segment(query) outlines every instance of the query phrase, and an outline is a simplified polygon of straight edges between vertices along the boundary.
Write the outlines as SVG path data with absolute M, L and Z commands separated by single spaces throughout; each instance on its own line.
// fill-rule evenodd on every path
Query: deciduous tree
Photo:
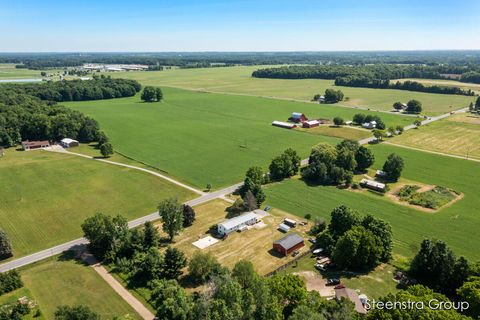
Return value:
M 161 218 L 162 222 L 162 229 L 169 235 L 170 241 L 173 241 L 174 237 L 177 233 L 183 229 L 183 209 L 181 205 L 176 198 L 171 198 L 163 201 L 158 205 L 159 214 Z

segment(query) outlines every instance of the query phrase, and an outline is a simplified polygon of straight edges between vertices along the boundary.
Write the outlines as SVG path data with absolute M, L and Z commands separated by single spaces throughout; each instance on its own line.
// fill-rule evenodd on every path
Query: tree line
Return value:
M 7 91 L 19 94 L 24 94 L 36 97 L 42 100 L 59 102 L 68 101 L 79 101 L 109 99 L 133 96 L 141 90 L 141 85 L 137 81 L 128 79 L 113 79 L 103 75 L 99 77 L 96 76 L 91 80 L 48 81 L 40 83 L 16 84 L 4 84 L 0 86 L 0 91 Z
M 407 80 L 403 82 L 397 81 L 394 83 L 387 79 L 384 80 L 364 75 L 348 75 L 350 76 L 338 77 L 336 78 L 334 83 L 338 86 L 359 87 L 383 89 L 391 89 L 412 91 L 429 93 L 474 96 L 475 92 L 470 89 L 466 90 L 457 87 L 436 85 L 426 86 L 419 82 Z
M 0 146 L 10 147 L 18 144 L 23 140 L 60 140 L 67 137 L 84 142 L 99 141 L 99 147 L 105 143 L 104 153 L 111 153 L 111 147 L 106 136 L 100 129 L 98 122 L 80 112 L 56 104 L 55 102 L 114 98 L 134 95 L 142 88 L 137 81 L 100 77 L 92 80 L 84 80 L 51 82 L 31 84 L 8 84 L 0 85 Z

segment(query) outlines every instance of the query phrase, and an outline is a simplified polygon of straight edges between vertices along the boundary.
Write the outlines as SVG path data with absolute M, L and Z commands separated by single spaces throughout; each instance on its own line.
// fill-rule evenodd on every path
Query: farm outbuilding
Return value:
M 287 232 L 290 230 L 290 227 L 287 225 L 283 223 L 281 223 L 278 228 L 281 231 L 286 233 Z
M 311 120 L 307 121 L 304 121 L 303 123 L 303 127 L 305 128 L 309 128 L 318 127 L 320 124 L 321 123 L 317 120 Z
M 252 225 L 258 222 L 258 215 L 253 212 L 249 212 L 242 215 L 224 221 L 217 226 L 217 230 L 220 235 L 227 235 L 235 231 L 239 230 L 248 225 Z
M 275 126 L 283 128 L 292 129 L 296 127 L 296 125 L 290 123 L 278 121 L 274 121 L 273 120 L 272 125 Z
M 302 113 L 293 112 L 291 116 L 288 120 L 297 123 L 302 123 L 308 120 L 308 118 Z
M 368 129 L 372 129 L 376 128 L 377 123 L 375 122 L 377 121 L 370 121 L 372 122 L 367 122 L 362 124 L 362 127 Z
M 296 250 L 304 246 L 304 242 L 303 238 L 296 234 L 291 233 L 273 243 L 273 249 L 278 252 L 286 256 L 287 255 Z
M 45 140 L 41 141 L 31 141 L 25 140 L 27 141 L 22 141 L 21 146 L 22 144 L 22 149 L 25 151 L 49 147 L 50 145 L 49 141 Z
M 285 224 L 290 227 L 296 227 L 297 222 L 295 220 L 287 218 L 284 219 L 284 224 Z
M 382 183 L 373 180 L 363 179 L 360 181 L 360 185 L 363 187 L 365 187 L 373 190 L 378 191 L 384 192 L 386 189 L 386 185 Z
M 74 147 L 79 146 L 79 142 L 76 140 L 68 138 L 65 138 L 60 141 L 60 142 L 63 147 L 66 148 Z

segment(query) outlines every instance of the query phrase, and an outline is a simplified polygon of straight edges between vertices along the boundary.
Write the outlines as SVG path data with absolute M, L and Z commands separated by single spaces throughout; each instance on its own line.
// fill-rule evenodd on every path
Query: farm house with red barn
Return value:
M 308 120 L 308 118 L 302 113 L 293 112 L 291 116 L 288 120 L 297 123 L 302 123 Z

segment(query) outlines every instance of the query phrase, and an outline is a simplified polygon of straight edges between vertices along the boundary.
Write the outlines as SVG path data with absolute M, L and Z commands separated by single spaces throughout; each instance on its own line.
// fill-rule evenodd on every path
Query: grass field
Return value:
M 230 234 L 228 238 L 202 250 L 204 252 L 209 252 L 213 254 L 222 265 L 232 268 L 239 260 L 244 259 L 252 262 L 256 271 L 262 275 L 274 270 L 292 259 L 292 256 L 285 257 L 281 257 L 272 252 L 272 243 L 286 235 L 277 230 L 278 225 L 282 222 L 285 217 L 296 218 L 296 217 L 278 210 L 273 212 L 262 220 L 267 225 L 261 229 L 254 228 L 240 233 L 235 232 Z M 191 244 L 194 242 L 208 235 L 209 226 L 220 223 L 226 219 L 226 214 L 225 210 L 230 204 L 222 200 L 215 200 L 195 207 L 196 215 L 196 219 L 194 223 L 191 227 L 185 229 L 179 236 L 175 238 L 175 246 L 185 253 L 187 257 L 191 257 L 195 251 L 201 250 Z M 306 232 L 311 227 L 307 226 L 298 226 L 294 231 L 304 237 Z M 306 246 L 299 251 L 307 250 Z
M 328 219 L 332 209 L 340 204 L 344 204 L 359 211 L 364 214 L 371 213 L 391 223 L 394 235 L 394 253 L 405 257 L 410 258 L 416 253 L 422 240 L 427 237 L 435 238 L 443 240 L 459 255 L 463 255 L 475 261 L 480 259 L 480 254 L 476 245 L 480 242 L 480 235 L 477 231 L 480 220 L 478 213 L 480 201 L 477 195 L 480 191 L 480 186 L 478 182 L 480 164 L 475 162 L 380 144 L 371 147 L 377 157 L 374 167 L 380 169 L 388 154 L 395 152 L 404 158 L 405 166 L 403 177 L 412 180 L 428 184 L 446 186 L 464 194 L 464 198 L 452 205 L 436 213 L 428 213 L 394 203 L 387 198 L 371 193 L 356 193 L 338 189 L 334 187 L 309 187 L 302 181 L 294 179 L 270 186 L 266 189 L 267 197 L 267 204 L 298 215 L 302 217 L 307 213 Z
M 272 158 L 288 147 L 296 149 L 303 157 L 307 156 L 312 146 L 323 141 L 334 143 L 339 142 L 337 138 L 305 133 L 298 130 L 289 130 L 270 126 L 273 120 L 285 120 L 295 111 L 302 112 L 311 118 L 331 118 L 339 116 L 346 120 L 351 119 L 358 110 L 321 105 L 251 97 L 193 92 L 179 89 L 164 88 L 165 101 L 161 103 L 142 103 L 138 96 L 134 97 L 110 100 L 68 103 L 68 105 L 93 117 L 98 121 L 111 139 L 115 150 L 166 171 L 171 175 L 200 188 L 210 183 L 214 189 L 241 181 L 247 168 L 253 165 L 259 165 L 266 168 Z M 380 115 L 387 125 L 405 125 L 414 121 L 411 117 L 385 114 Z
M 15 79 L 36 78 L 41 78 L 40 72 L 42 72 L 38 70 L 20 69 L 15 68 L 15 64 L 0 64 L 0 79 Z
M 417 130 L 408 131 L 401 135 L 390 140 L 392 143 L 438 152 L 461 156 L 466 156 L 480 159 L 480 116 L 469 114 L 459 114 L 447 118 L 443 120 L 431 123 L 421 127 Z
M 53 315 L 57 307 L 61 305 L 67 305 L 84 304 L 90 307 L 94 311 L 100 314 L 103 319 L 111 319 L 129 314 L 134 319 L 141 319 L 136 313 L 92 268 L 85 265 L 70 258 L 68 254 L 51 258 L 27 267 L 21 270 L 21 275 L 25 285 L 35 298 L 46 320 L 47 319 L 54 319 Z
M 301 128 L 298 129 L 310 134 L 312 134 L 335 137 L 342 139 L 346 139 L 359 140 L 370 137 L 372 136 L 372 132 L 368 130 L 364 129 L 360 129 L 355 127 L 343 126 L 339 127 L 333 126 L 323 125 L 321 126 L 307 129 Z
M 240 94 L 253 95 L 310 101 L 315 94 L 322 93 L 328 88 L 341 89 L 349 100 L 341 103 L 348 106 L 359 106 L 374 109 L 390 111 L 394 102 L 406 102 L 411 99 L 416 99 L 422 101 L 425 114 L 434 115 L 465 107 L 472 101 L 474 97 L 469 97 L 457 95 L 445 95 L 396 90 L 343 87 L 335 87 L 332 80 L 309 79 L 293 80 L 252 78 L 251 73 L 263 66 L 250 66 L 244 67 L 209 68 L 199 69 L 178 69 L 154 72 L 138 72 L 116 73 L 111 76 L 136 79 L 145 85 L 172 86 L 188 89 Z
M 168 197 L 175 196 L 182 200 L 194 197 L 192 193 L 156 177 L 140 172 L 74 156 L 44 151 L 22 152 L 8 149 L 5 156 L 0 158 L 0 175 L 2 179 L 2 186 L 0 190 L 0 228 L 4 229 L 12 240 L 15 256 L 17 257 L 56 245 L 81 236 L 81 224 L 85 218 L 99 212 L 110 214 L 121 214 L 130 219 L 142 216 L 154 212 L 159 201 Z

